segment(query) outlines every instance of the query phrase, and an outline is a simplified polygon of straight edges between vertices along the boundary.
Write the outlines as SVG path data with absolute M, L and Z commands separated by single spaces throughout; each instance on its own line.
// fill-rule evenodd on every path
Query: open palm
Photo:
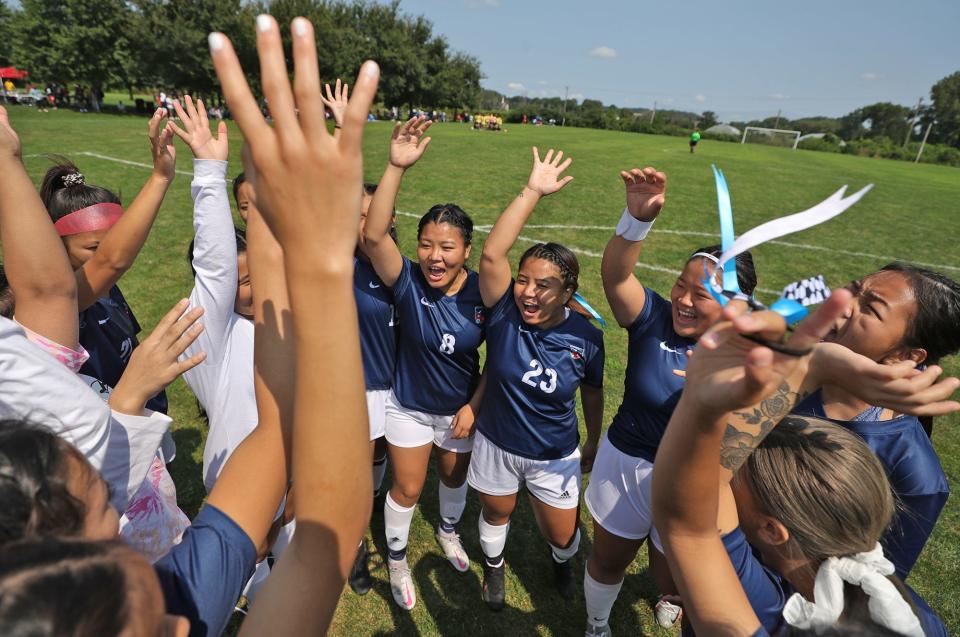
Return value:
M 404 123 L 397 123 L 394 128 L 391 140 L 390 151 L 390 164 L 400 168 L 408 168 L 415 164 L 424 153 L 431 140 L 431 137 L 422 137 L 429 128 L 433 122 L 422 116 L 412 118 Z
M 170 181 L 175 177 L 175 171 L 176 152 L 173 143 L 173 132 L 168 121 L 165 109 L 159 107 L 148 123 L 148 138 L 150 142 L 153 161 L 154 171 Z
M 545 196 L 554 193 L 561 189 L 568 183 L 573 180 L 572 176 L 559 177 L 572 164 L 572 158 L 563 159 L 563 151 L 557 151 L 555 156 L 553 148 L 548 150 L 543 160 L 540 159 L 538 149 L 534 146 L 532 150 L 534 162 L 527 184 L 528 188 Z
M 333 91 L 330 84 L 325 84 L 326 97 L 321 91 L 320 98 L 323 103 L 331 113 L 337 126 L 342 126 L 344 117 L 348 103 L 349 86 L 345 83 L 341 83 L 341 79 L 337 78 Z
M 185 107 L 174 101 L 174 107 L 182 123 L 182 128 L 171 122 L 170 125 L 174 133 L 189 146 L 197 159 L 208 159 L 226 161 L 228 157 L 228 144 L 227 127 L 224 121 L 219 121 L 217 138 L 213 136 L 210 130 L 205 107 L 202 100 L 198 100 L 195 106 L 191 98 L 188 94 L 185 98 Z
M 665 174 L 651 167 L 641 169 L 635 168 L 629 171 L 621 171 L 620 175 L 624 182 L 626 189 L 627 207 L 631 215 L 641 221 L 648 222 L 654 220 L 659 214 L 664 204 L 667 178 Z

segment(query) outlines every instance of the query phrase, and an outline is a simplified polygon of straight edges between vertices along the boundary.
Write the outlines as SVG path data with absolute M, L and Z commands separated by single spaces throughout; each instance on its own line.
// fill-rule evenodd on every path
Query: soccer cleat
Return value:
M 438 528 L 435 536 L 447 559 L 455 570 L 459 572 L 465 572 L 469 570 L 469 559 L 463 547 L 460 537 L 457 533 L 446 533 Z
M 564 600 L 573 601 L 576 595 L 576 587 L 571 560 L 560 562 L 555 561 L 551 553 L 551 560 L 553 564 L 555 579 L 555 584 L 560 595 Z
M 612 632 L 607 622 L 600 625 L 596 625 L 588 621 L 584 637 L 612 637 Z
M 654 610 L 655 617 L 658 625 L 664 628 L 669 628 L 673 626 L 682 619 L 683 613 L 682 607 L 676 605 L 665 599 L 661 596 L 658 600 Z
M 482 599 L 491 610 L 498 611 L 502 610 L 505 605 L 505 563 L 501 561 L 500 567 L 493 567 L 484 562 L 483 566 L 484 574 L 484 579 L 482 591 Z
M 411 610 L 416 604 L 416 595 L 409 567 L 406 558 L 398 562 L 388 558 L 388 568 L 392 594 L 395 601 L 398 605 L 406 610 Z
M 357 595 L 366 595 L 371 589 L 373 583 L 368 564 L 368 553 L 365 540 L 363 540 L 359 548 L 348 579 L 349 586 Z

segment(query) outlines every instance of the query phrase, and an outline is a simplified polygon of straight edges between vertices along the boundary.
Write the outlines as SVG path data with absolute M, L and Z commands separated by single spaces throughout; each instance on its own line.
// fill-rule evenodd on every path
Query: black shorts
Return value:
M 695 147 L 699 141 L 691 140 L 690 139 L 689 144 L 691 147 Z

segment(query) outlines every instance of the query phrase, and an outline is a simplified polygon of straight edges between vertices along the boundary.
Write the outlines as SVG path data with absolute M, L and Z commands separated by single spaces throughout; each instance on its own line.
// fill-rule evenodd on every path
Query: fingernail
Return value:
M 269 30 L 271 26 L 271 21 L 268 15 L 264 14 L 259 14 L 256 19 L 256 26 L 257 30 L 261 32 L 265 32 Z
M 224 48 L 225 42 L 224 37 L 222 34 L 214 32 L 208 35 L 208 42 L 211 52 L 215 52 L 220 50 Z
M 379 74 L 379 67 L 377 63 L 371 60 L 369 60 L 364 63 L 360 73 L 367 77 L 372 78 L 376 78 Z
M 298 17 L 293 20 L 293 30 L 296 35 L 301 37 L 307 35 L 308 25 L 308 21 L 304 18 Z

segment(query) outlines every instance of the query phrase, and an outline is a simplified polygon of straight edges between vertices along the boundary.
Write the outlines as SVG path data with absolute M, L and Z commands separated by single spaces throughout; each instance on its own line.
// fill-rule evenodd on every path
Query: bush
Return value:
M 827 152 L 842 152 L 843 148 L 838 137 L 832 134 L 828 133 L 821 138 L 810 138 L 800 141 L 798 145 L 799 149 Z
M 704 139 L 727 142 L 739 143 L 742 138 L 731 134 L 713 133 L 706 131 L 701 133 L 701 137 Z

